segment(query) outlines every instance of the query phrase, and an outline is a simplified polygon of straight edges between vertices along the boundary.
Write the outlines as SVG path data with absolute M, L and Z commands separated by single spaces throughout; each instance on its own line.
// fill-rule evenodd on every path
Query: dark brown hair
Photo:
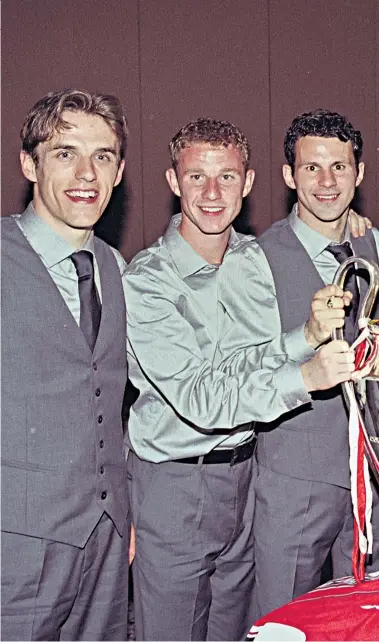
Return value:
M 69 124 L 62 117 L 63 111 L 81 112 L 91 115 L 102 117 L 116 135 L 119 143 L 119 151 L 120 161 L 125 155 L 128 132 L 127 123 L 120 101 L 114 96 L 110 95 L 94 94 L 84 91 L 73 89 L 67 89 L 49 93 L 38 101 L 29 112 L 21 130 L 22 149 L 30 155 L 37 165 L 38 157 L 36 150 L 38 144 L 49 140 L 53 135 L 55 131 L 60 131 L 69 128 Z
M 295 164 L 295 146 L 297 141 L 301 138 L 307 136 L 314 136 L 332 138 L 337 138 L 343 142 L 351 141 L 357 170 L 362 152 L 363 143 L 360 131 L 354 129 L 351 123 L 343 116 L 339 113 L 324 109 L 317 109 L 315 111 L 304 113 L 296 117 L 291 124 L 286 134 L 284 142 L 284 150 L 287 161 L 293 172 Z

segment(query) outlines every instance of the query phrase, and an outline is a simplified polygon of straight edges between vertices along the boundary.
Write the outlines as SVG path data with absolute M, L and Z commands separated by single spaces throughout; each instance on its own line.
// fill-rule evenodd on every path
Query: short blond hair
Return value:
M 173 168 L 176 170 L 180 154 L 183 149 L 189 147 L 191 144 L 199 142 L 208 143 L 216 147 L 225 147 L 234 146 L 240 153 L 246 171 L 247 167 L 248 169 L 251 153 L 250 146 L 246 137 L 239 128 L 227 121 L 211 119 L 212 118 L 199 118 L 180 129 L 170 142 L 169 146 Z

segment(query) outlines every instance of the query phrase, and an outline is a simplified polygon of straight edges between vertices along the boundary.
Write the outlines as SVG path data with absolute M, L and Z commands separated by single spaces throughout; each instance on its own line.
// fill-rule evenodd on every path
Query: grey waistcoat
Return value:
M 45 267 L 12 218 L 2 220 L 2 518 L 1 529 L 83 546 L 104 511 L 109 515 L 121 534 L 128 510 L 121 416 L 121 408 L 127 373 L 125 304 L 119 268 L 111 249 L 99 239 L 95 239 L 95 251 L 101 277 L 102 293 L 102 314 L 97 343 L 92 354 L 81 331 Z
M 340 386 L 327 391 L 312 393 L 312 403 L 299 408 L 283 416 L 275 422 L 259 425 L 258 459 L 261 464 L 279 473 L 306 480 L 320 481 L 350 488 L 348 436 L 348 418 Z M 276 223 L 268 230 L 258 240 L 268 259 L 274 278 L 283 333 L 289 331 L 308 320 L 311 303 L 314 293 L 325 285 L 319 275 L 308 254 L 286 219 Z M 367 232 L 365 238 L 353 239 L 352 244 L 357 255 L 378 261 L 374 237 L 371 232 Z M 367 289 L 367 285 L 360 279 L 361 297 Z

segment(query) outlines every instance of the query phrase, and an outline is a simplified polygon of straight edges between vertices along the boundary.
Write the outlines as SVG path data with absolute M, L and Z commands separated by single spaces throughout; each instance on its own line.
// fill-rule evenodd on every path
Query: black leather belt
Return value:
M 248 441 L 241 444 L 232 449 L 223 449 L 213 450 L 205 455 L 204 454 L 202 464 L 219 464 L 228 463 L 232 466 L 238 463 L 240 463 L 249 459 L 253 456 L 256 446 L 257 438 L 254 434 L 254 437 Z M 192 464 L 197 464 L 201 458 L 201 456 L 193 456 L 172 461 L 177 463 Z

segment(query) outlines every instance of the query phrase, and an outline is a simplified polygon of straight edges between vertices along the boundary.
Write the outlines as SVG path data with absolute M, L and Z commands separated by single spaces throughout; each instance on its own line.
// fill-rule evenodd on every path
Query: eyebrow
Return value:
M 70 151 L 74 151 L 79 148 L 76 147 L 78 146 L 66 144 L 58 144 L 59 143 L 51 147 L 50 146 L 50 151 L 63 150 Z M 112 147 L 99 147 L 94 150 L 94 153 L 100 153 L 98 152 L 106 153 L 110 153 L 116 157 L 117 158 L 118 156 L 116 148 Z
M 320 166 L 320 162 L 315 160 L 306 160 L 306 161 L 299 163 L 298 162 L 298 166 L 315 165 L 316 165 Z M 331 165 L 340 164 L 346 164 L 350 162 L 349 160 L 344 160 L 340 159 L 342 160 L 334 160 L 331 164 Z
M 71 145 L 63 144 L 58 144 L 54 145 L 49 148 L 52 152 L 53 151 L 61 149 L 68 150 L 72 150 L 76 149 L 75 146 Z
M 99 152 L 110 153 L 117 157 L 118 156 L 116 148 L 112 147 L 100 147 L 102 148 L 98 148 L 94 151 Z
M 222 168 L 219 174 L 230 173 L 234 173 L 239 174 L 240 172 L 238 169 L 234 168 Z M 194 167 L 195 168 L 190 168 L 184 171 L 185 174 L 193 173 L 197 173 L 201 174 L 204 173 L 204 169 L 202 169 Z

